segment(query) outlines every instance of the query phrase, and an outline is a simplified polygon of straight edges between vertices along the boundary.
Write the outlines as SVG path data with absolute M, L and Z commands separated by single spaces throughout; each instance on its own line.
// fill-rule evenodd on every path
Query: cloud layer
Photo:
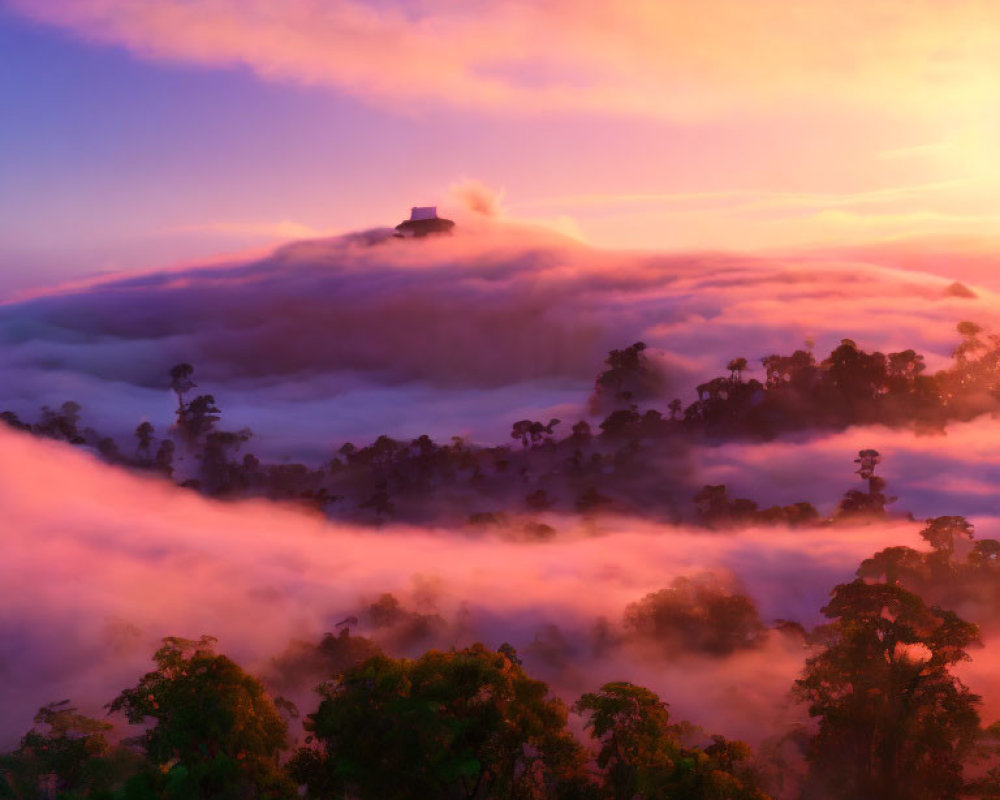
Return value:
M 43 703 L 69 696 L 92 712 L 143 673 L 160 636 L 217 634 L 222 649 L 259 671 L 294 638 L 312 640 L 386 591 L 460 622 L 437 644 L 510 641 L 524 653 L 530 668 L 553 681 L 570 698 L 613 678 L 647 682 L 673 703 L 676 712 L 728 733 L 756 738 L 766 733 L 759 721 L 783 713 L 785 692 L 802 664 L 802 644 L 775 638 L 763 649 L 721 660 L 663 662 L 628 647 L 596 658 L 591 644 L 591 629 L 602 617 L 618 628 L 625 605 L 664 587 L 676 576 L 712 570 L 739 578 L 768 623 L 779 616 L 814 624 L 829 587 L 850 577 L 859 561 L 879 545 L 917 543 L 914 524 L 839 530 L 751 530 L 729 535 L 614 519 L 586 526 L 570 519 L 552 518 L 561 533 L 550 543 L 520 543 L 460 532 L 393 527 L 375 531 L 334 524 L 262 503 L 217 504 L 164 483 L 132 476 L 101 464 L 70 447 L 0 430 L 0 499 L 4 512 L 4 558 L 0 564 L 0 747 L 27 728 L 34 710 Z M 554 663 L 531 644 L 546 625 L 557 625 L 568 646 L 566 664 Z
M 6 5 L 32 19 L 66 28 L 91 41 L 124 46 L 141 57 L 221 67 L 244 65 L 267 78 L 327 85 L 398 106 L 426 100 L 484 108 L 595 110 L 678 118 L 710 116 L 751 108 L 777 109 L 787 102 L 816 104 L 816 86 L 822 86 L 822 103 L 841 103 L 881 111 L 889 97 L 895 106 L 922 114 L 965 111 L 991 96 L 987 76 L 997 71 L 997 8 L 970 1 L 943 6 L 930 0 L 845 4 L 828 0 L 804 5 L 786 0 L 748 5 L 738 0 L 716 0 L 693 7 L 683 2 L 635 2 L 611 5 L 594 1 L 433 3 L 396 0 L 206 0 L 195 5 L 181 0 L 155 0 L 138 4 L 122 0 L 6 0 Z
M 945 365 L 957 340 L 956 322 L 971 318 L 989 327 L 1000 321 L 996 296 L 980 285 L 956 294 L 951 280 L 926 273 L 882 266 L 854 252 L 850 261 L 824 257 L 749 258 L 723 254 L 649 255 L 594 250 L 553 235 L 507 225 L 476 213 L 453 239 L 422 242 L 383 240 L 384 232 L 290 245 L 259 261 L 150 273 L 112 280 L 0 307 L 1 406 L 30 417 L 41 404 L 73 399 L 84 406 L 85 422 L 116 435 L 130 432 L 144 416 L 159 426 L 170 424 L 173 401 L 167 389 L 167 369 L 181 360 L 194 364 L 201 391 L 214 393 L 231 427 L 251 426 L 270 453 L 315 456 L 345 439 L 368 440 L 382 433 L 398 436 L 470 434 L 479 441 L 504 441 L 513 420 L 550 415 L 567 421 L 584 416 L 586 398 L 607 351 L 644 339 L 668 378 L 661 409 L 673 395 L 690 402 L 696 384 L 721 373 L 727 360 L 742 355 L 751 361 L 750 377 L 760 377 L 759 358 L 773 352 L 791 352 L 811 340 L 820 356 L 848 336 L 864 347 L 892 351 L 912 347 L 926 354 L 931 369 Z

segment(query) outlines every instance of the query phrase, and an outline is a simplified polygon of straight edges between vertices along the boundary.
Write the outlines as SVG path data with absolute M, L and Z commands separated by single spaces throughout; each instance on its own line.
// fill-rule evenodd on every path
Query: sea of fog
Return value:
M 832 586 L 851 579 L 860 560 L 885 546 L 919 544 L 919 519 L 940 514 L 967 514 L 981 536 L 1000 536 L 1000 508 L 993 491 L 1000 476 L 1000 421 L 984 417 L 933 436 L 874 427 L 697 448 L 689 455 L 692 475 L 767 505 L 808 500 L 828 514 L 844 490 L 858 484 L 852 459 L 862 447 L 880 450 L 895 518 L 881 525 L 713 532 L 622 517 L 541 516 L 558 534 L 547 542 L 518 542 L 478 532 L 386 525 L 379 528 L 352 527 L 261 501 L 215 502 L 161 481 L 105 465 L 83 450 L 0 428 L 0 749 L 14 743 L 41 704 L 67 698 L 93 713 L 146 670 L 160 637 L 216 635 L 220 649 L 260 673 L 295 639 L 315 640 L 385 592 L 446 621 L 432 645 L 512 642 L 529 668 L 569 701 L 611 679 L 650 685 L 675 711 L 717 732 L 758 742 L 806 715 L 787 696 L 807 654 L 800 639 L 774 634 L 759 648 L 725 657 L 686 655 L 669 659 L 632 646 L 595 647 L 595 630 L 619 628 L 624 607 L 680 576 L 711 573 L 752 597 L 766 624 L 780 618 L 814 626 Z M 760 377 L 759 357 L 812 345 L 822 355 L 848 336 L 867 349 L 923 351 L 932 370 L 946 364 L 957 339 L 954 325 L 965 318 L 1000 330 L 1000 302 L 991 291 L 973 284 L 956 289 L 950 279 L 864 260 L 770 259 L 711 254 L 664 256 L 596 251 L 524 230 L 423 242 L 379 242 L 359 237 L 293 244 L 260 261 L 191 269 L 158 271 L 52 291 L 0 307 L 0 406 L 31 420 L 39 407 L 74 400 L 83 406 L 83 424 L 126 438 L 142 419 L 167 428 L 176 405 L 166 371 L 181 360 L 195 365 L 199 390 L 216 396 L 226 428 L 251 427 L 258 456 L 322 463 L 346 440 L 362 444 L 384 432 L 397 437 L 464 435 L 479 443 L 509 442 L 510 424 L 517 419 L 587 419 L 587 399 L 606 352 L 642 339 L 667 378 L 660 409 L 674 396 L 691 402 L 696 384 L 723 372 L 727 360 L 744 355 Z M 962 674 L 986 697 L 986 720 L 1000 714 L 1000 686 L 991 636 Z

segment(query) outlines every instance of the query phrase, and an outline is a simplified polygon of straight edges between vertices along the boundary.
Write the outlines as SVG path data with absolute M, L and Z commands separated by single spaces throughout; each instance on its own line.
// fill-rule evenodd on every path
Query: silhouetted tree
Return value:
M 978 629 L 951 612 L 928 606 L 918 596 L 894 584 L 869 584 L 860 579 L 834 588 L 831 601 L 822 611 L 832 622 L 818 632 L 824 649 L 808 659 L 802 678 L 796 682 L 796 695 L 809 704 L 809 715 L 819 718 L 819 730 L 809 749 L 810 783 L 825 797 L 859 800 L 950 800 L 963 794 L 963 763 L 971 753 L 979 733 L 978 699 L 950 671 L 955 664 L 968 659 L 966 648 L 978 642 Z
M 875 449 L 866 449 L 859 452 L 859 457 L 853 461 L 860 466 L 855 473 L 868 484 L 867 492 L 852 490 L 847 491 L 838 506 L 835 517 L 840 519 L 869 516 L 884 516 L 886 505 L 894 502 L 896 498 L 887 496 L 883 491 L 886 485 L 884 479 L 874 473 L 881 460 L 881 455 Z
M 742 383 L 742 374 L 747 369 L 748 363 L 746 358 L 740 357 L 730 360 L 727 365 L 727 368 L 730 372 L 730 380 L 734 383 Z
M 137 453 L 140 458 L 146 462 L 150 461 L 152 455 L 151 449 L 155 431 L 154 426 L 148 421 L 143 421 L 137 427 L 134 434 L 138 442 L 137 447 Z
M 970 321 L 960 321 L 957 326 L 957 330 L 962 339 L 953 354 L 957 362 L 962 366 L 969 362 L 974 354 L 981 353 L 986 350 L 986 344 L 979 336 L 983 331 L 982 326 Z
M 619 409 L 610 413 L 608 417 L 598 425 L 605 436 L 617 438 L 621 438 L 638 434 L 642 418 L 635 405 L 628 409 Z
M 604 363 L 609 367 L 597 376 L 590 404 L 591 413 L 598 413 L 611 409 L 619 405 L 628 405 L 653 396 L 659 388 L 660 378 L 650 363 L 645 353 L 646 343 L 637 342 L 622 350 L 611 350 Z
M 178 400 L 178 408 L 177 413 L 179 418 L 184 408 L 184 395 L 189 391 L 197 386 L 192 377 L 194 370 L 193 365 L 186 363 L 180 363 L 173 366 L 169 372 L 171 382 L 170 386 L 177 396 Z
M 168 477 L 173 476 L 173 460 L 176 448 L 174 443 L 168 439 L 164 439 L 158 448 L 154 458 L 154 467 Z
M 926 527 L 920 531 L 920 535 L 931 547 L 935 554 L 938 554 L 946 560 L 950 560 L 955 551 L 956 538 L 962 538 L 968 541 L 974 538 L 974 526 L 961 516 L 940 516 L 926 520 Z
M 192 439 L 196 439 L 212 430 L 220 418 L 220 411 L 215 404 L 215 399 L 213 395 L 201 395 L 196 397 L 183 407 L 179 413 L 178 424 L 183 432 Z
M 222 431 L 212 431 L 207 434 L 201 460 L 201 471 L 202 485 L 207 492 L 214 494 L 223 493 L 237 486 L 242 474 L 239 465 L 231 462 L 230 458 L 251 438 L 252 434 L 248 428 L 236 432 Z
M 380 480 L 375 483 L 373 494 L 359 504 L 359 508 L 367 508 L 372 510 L 378 519 L 392 514 L 395 507 L 390 498 L 386 481 Z
M 111 437 L 103 437 L 97 443 L 96 447 L 98 452 L 103 459 L 110 463 L 118 463 L 123 460 L 117 444 Z
M 80 416 L 81 406 L 73 401 L 63 402 L 57 411 L 46 406 L 42 407 L 42 419 L 32 427 L 33 432 L 46 437 L 66 441 L 72 444 L 85 444 L 86 440 L 80 434 L 78 427 Z
M 724 485 L 705 485 L 693 498 L 700 520 L 704 524 L 712 526 L 723 526 L 757 521 L 757 503 L 749 499 L 728 497 L 728 488 Z
M 9 411 L 0 412 L 0 420 L 15 430 L 20 430 L 31 431 L 31 426 L 30 425 L 21 421 L 16 413 Z
M 590 441 L 592 433 L 590 424 L 582 419 L 573 425 L 571 431 L 571 438 L 576 444 L 581 445 Z
M 658 645 L 667 654 L 689 651 L 717 655 L 726 655 L 738 650 L 756 647 L 763 642 L 766 631 L 753 601 L 745 595 L 731 590 L 711 575 L 693 577 L 677 577 L 668 588 L 646 595 L 641 601 L 627 605 L 624 615 L 625 628 L 635 635 Z

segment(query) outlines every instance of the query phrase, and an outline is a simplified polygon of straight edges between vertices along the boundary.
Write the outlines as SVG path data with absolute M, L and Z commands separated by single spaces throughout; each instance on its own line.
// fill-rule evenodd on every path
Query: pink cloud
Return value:
M 65 27 L 90 40 L 124 46 L 142 57 L 192 62 L 212 66 L 246 65 L 265 78 L 324 84 L 398 105 L 425 99 L 488 108 L 593 109 L 682 118 L 762 106 L 776 108 L 792 99 L 811 104 L 820 85 L 824 101 L 840 100 L 878 109 L 890 96 L 896 106 L 924 112 L 970 107 L 989 96 L 990 86 L 981 77 L 996 70 L 998 8 L 976 3 L 943 5 L 927 0 L 845 4 L 831 0 L 804 5 L 786 0 L 749 4 L 735 0 L 714 0 L 694 6 L 682 2 L 611 4 L 589 0 L 514 1 L 462 3 L 283 0 L 207 0 L 194 4 L 178 0 L 7 0 L 7 5 L 33 19 Z
M 619 627 L 624 606 L 667 585 L 673 577 L 708 570 L 735 575 L 758 604 L 766 622 L 782 615 L 813 624 L 831 586 L 850 577 L 859 561 L 881 545 L 918 543 L 914 524 L 831 530 L 758 529 L 733 535 L 613 518 L 581 523 L 577 518 L 547 517 L 560 533 L 552 542 L 526 543 L 457 531 L 396 526 L 374 530 L 328 523 L 314 516 L 261 502 L 217 504 L 174 486 L 113 469 L 72 448 L 0 429 L 0 504 L 4 509 L 4 552 L 0 572 L 0 749 L 28 727 L 35 708 L 55 698 L 71 697 L 92 713 L 147 668 L 149 655 L 160 636 L 215 634 L 224 650 L 259 671 L 294 638 L 314 639 L 383 591 L 393 592 L 409 604 L 429 596 L 444 618 L 464 620 L 451 641 L 483 640 L 495 647 L 507 639 L 527 654 L 535 632 L 547 624 L 559 625 L 576 654 L 564 669 L 534 662 L 570 700 L 610 679 L 643 681 L 661 692 L 679 715 L 695 718 L 727 734 L 760 738 L 780 707 L 805 655 L 800 646 L 774 639 L 763 650 L 720 660 L 691 658 L 669 663 L 650 660 L 649 653 L 626 647 L 598 659 L 590 653 L 589 633 L 600 617 Z

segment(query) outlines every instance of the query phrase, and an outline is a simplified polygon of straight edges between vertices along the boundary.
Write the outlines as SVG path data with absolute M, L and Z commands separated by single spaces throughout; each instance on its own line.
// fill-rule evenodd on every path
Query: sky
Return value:
M 544 224 L 598 247 L 667 250 L 783 250 L 929 238 L 981 249 L 999 220 L 1000 8 L 993 3 L 884 0 L 874 3 L 711 0 L 706 3 L 574 0 L 464 2 L 412 0 L 0 0 L 0 267 L 4 292 L 88 275 L 198 261 L 265 249 L 278 242 L 397 223 L 418 203 L 454 208 L 468 185 L 485 186 L 502 216 Z

